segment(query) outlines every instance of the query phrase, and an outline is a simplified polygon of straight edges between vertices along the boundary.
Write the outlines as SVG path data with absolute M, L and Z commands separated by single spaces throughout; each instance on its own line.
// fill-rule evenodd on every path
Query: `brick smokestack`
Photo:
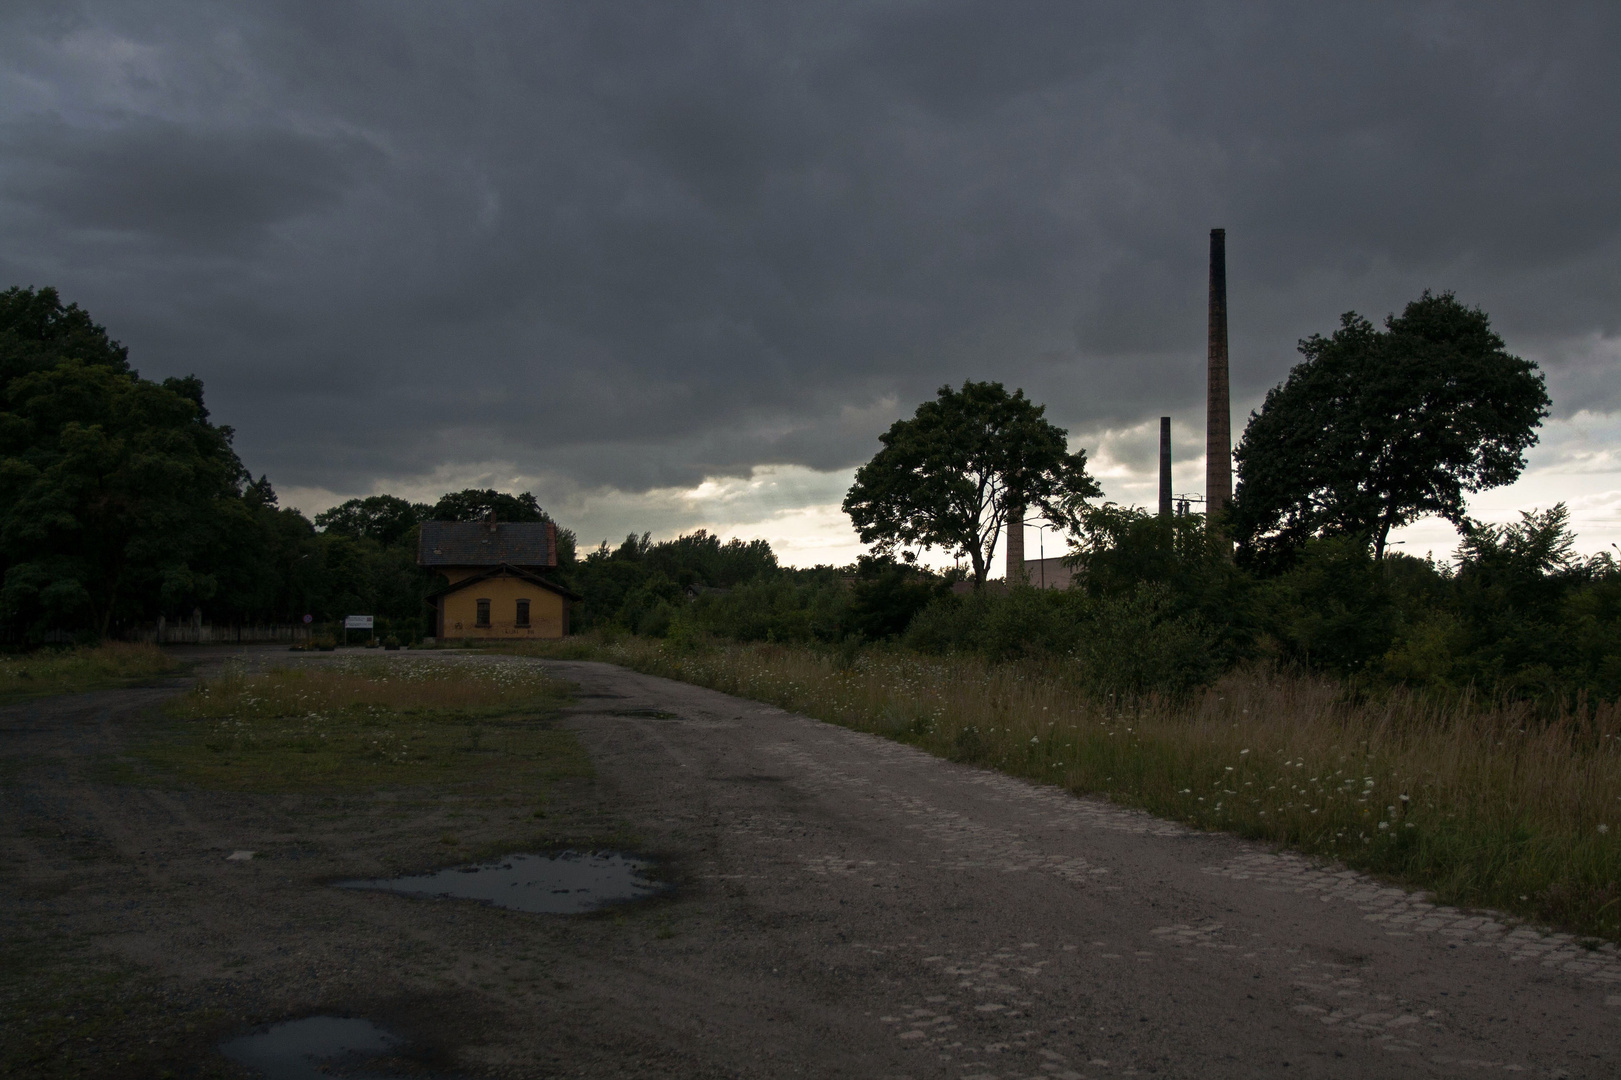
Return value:
M 1161 517 L 1168 520 L 1172 515 L 1172 487 L 1171 417 L 1161 417 L 1160 425 L 1159 463 L 1160 467 L 1159 488 L 1159 513 Z
M 1006 582 L 1010 586 L 1024 579 L 1025 575 L 1024 562 L 1024 524 L 1025 509 L 1022 505 L 1009 507 L 1006 531 Z
M 1225 260 L 1225 229 L 1212 229 L 1210 235 L 1209 278 L 1206 488 L 1206 510 L 1213 521 L 1232 497 L 1232 473 L 1228 339 Z

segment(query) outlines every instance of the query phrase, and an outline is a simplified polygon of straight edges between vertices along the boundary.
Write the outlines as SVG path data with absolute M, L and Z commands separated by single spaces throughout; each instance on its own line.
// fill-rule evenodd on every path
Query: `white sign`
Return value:
M 374 617 L 369 615 L 351 615 L 346 617 L 345 622 L 345 629 L 373 629 Z

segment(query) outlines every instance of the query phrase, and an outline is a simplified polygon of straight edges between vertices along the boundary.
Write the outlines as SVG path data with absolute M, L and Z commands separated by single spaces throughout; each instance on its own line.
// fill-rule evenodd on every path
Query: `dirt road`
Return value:
M 1601 1078 L 1621 1076 L 1621 959 L 1615 951 L 1503 925 L 1285 855 L 930 757 L 906 747 L 709 691 L 591 663 L 548 663 L 581 690 L 565 721 L 591 753 L 598 777 L 569 792 L 547 825 L 549 836 L 627 834 L 664 862 L 678 886 L 670 897 L 599 916 L 562 918 L 326 887 L 333 879 L 455 863 L 434 841 L 450 828 L 469 846 L 519 835 L 521 820 L 457 820 L 443 807 L 311 797 L 253 797 L 135 786 L 84 765 L 86 753 L 115 754 L 131 717 L 165 691 L 110 692 L 0 709 L 6 747 L 6 812 L 22 824 L 5 837 L 7 922 L 69 947 L 125 958 L 164 1007 L 167 1052 L 230 1075 L 208 1046 L 255 1023 L 332 1011 L 374 1018 L 413 1040 L 400 1070 L 425 1075 L 753 1077 L 1409 1077 L 1514 1074 Z

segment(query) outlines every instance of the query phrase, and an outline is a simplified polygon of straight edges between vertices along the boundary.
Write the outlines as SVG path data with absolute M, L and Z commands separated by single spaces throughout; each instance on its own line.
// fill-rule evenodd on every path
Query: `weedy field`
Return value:
M 590 776 L 589 761 L 570 734 L 549 724 L 569 698 L 569 687 L 531 667 L 471 658 L 349 660 L 257 671 L 237 668 L 203 681 L 168 704 L 167 713 L 178 722 L 141 754 L 146 761 L 191 783 L 206 787 L 267 792 L 306 789 L 435 785 L 495 792 L 531 790 L 558 779 Z
M 1444 903 L 1490 907 L 1609 940 L 1621 939 L 1621 709 L 1611 704 L 1544 714 L 1529 704 L 1428 697 L 1397 690 L 1358 694 L 1332 679 L 1259 670 L 1238 672 L 1185 699 L 1098 697 L 1056 663 L 994 663 L 878 649 L 849 653 L 761 644 L 678 646 L 648 639 L 584 637 L 533 649 L 538 654 L 603 660 L 770 703 L 828 721 L 912 743 L 933 753 L 1138 807 L 1161 816 L 1333 858 L 1406 885 L 1429 889 Z
M 98 646 L 58 650 L 46 649 L 24 654 L 0 655 L 0 704 L 38 696 L 87 691 L 136 683 L 169 673 L 179 667 L 179 663 L 152 644 L 106 643 Z

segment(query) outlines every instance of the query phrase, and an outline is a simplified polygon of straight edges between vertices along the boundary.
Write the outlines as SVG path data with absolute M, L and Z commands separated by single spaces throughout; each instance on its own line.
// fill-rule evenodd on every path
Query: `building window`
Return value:
M 516 625 L 519 627 L 528 627 L 530 624 L 530 601 L 527 599 L 520 599 L 516 601 Z
M 476 627 L 489 627 L 491 624 L 490 618 L 491 614 L 491 601 L 488 599 L 478 599 L 476 602 Z

